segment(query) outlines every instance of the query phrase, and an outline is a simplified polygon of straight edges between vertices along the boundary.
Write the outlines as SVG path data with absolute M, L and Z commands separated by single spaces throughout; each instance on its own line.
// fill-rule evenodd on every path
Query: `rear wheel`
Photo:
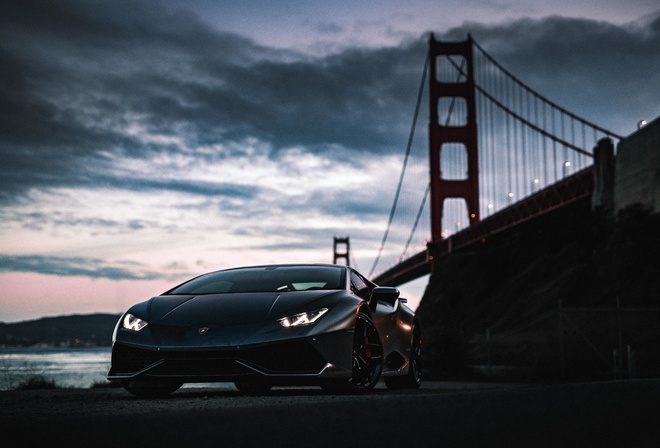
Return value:
M 168 382 L 146 381 L 122 381 L 122 387 L 135 396 L 149 398 L 161 397 L 172 393 L 179 389 L 184 384 L 179 382 Z
M 416 322 L 413 324 L 412 339 L 408 373 L 402 376 L 385 377 L 385 382 L 388 389 L 416 389 L 420 387 L 422 380 L 422 339 L 420 326 Z
M 348 380 L 329 382 L 323 385 L 324 389 L 336 392 L 359 393 L 368 391 L 374 388 L 379 380 L 382 371 L 383 357 L 383 350 L 377 330 L 373 323 L 372 319 L 365 313 L 359 312 L 355 327 L 352 355 L 352 377 Z

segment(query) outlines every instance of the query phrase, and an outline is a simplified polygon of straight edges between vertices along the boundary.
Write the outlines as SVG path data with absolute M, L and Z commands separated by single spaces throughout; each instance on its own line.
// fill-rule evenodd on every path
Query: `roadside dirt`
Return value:
M 660 446 L 660 379 L 597 383 L 545 385 L 518 385 L 471 383 L 427 382 L 420 390 L 392 392 L 382 388 L 365 395 L 330 395 L 319 389 L 282 389 L 260 396 L 243 396 L 236 391 L 224 389 L 182 389 L 166 398 L 145 400 L 133 397 L 121 389 L 69 389 L 0 392 L 0 433 L 3 443 L 19 444 L 23 447 L 56 445 L 69 447 L 168 446 L 266 447 L 437 447 L 574 447 L 597 446 L 602 448 L 627 446 L 639 448 Z

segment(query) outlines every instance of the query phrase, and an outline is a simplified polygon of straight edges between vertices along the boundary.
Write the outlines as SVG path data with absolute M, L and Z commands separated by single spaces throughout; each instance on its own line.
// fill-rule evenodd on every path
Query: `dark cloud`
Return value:
M 556 16 L 538 20 L 522 19 L 499 25 L 487 25 L 472 23 L 445 33 L 442 37 L 452 40 L 464 40 L 468 32 L 490 54 L 504 67 L 532 89 L 566 109 L 585 119 L 623 136 L 633 133 L 640 118 L 652 119 L 660 115 L 660 90 L 655 87 L 660 85 L 660 10 L 656 14 L 622 26 L 592 20 L 565 18 Z
M 213 30 L 192 15 L 171 15 L 151 2 L 68 2 L 64 3 L 12 2 L 0 6 L 1 43 L 0 48 L 0 130 L 1 192 L 5 202 L 32 187 L 45 188 L 76 183 L 93 187 L 87 167 L 100 164 L 106 152 L 146 158 L 156 153 L 187 151 L 179 146 L 146 143 L 126 130 L 137 122 L 147 133 L 178 136 L 192 150 L 200 145 L 227 144 L 253 138 L 269 143 L 274 151 L 291 146 L 305 146 L 310 150 L 322 151 L 332 158 L 332 148 L 341 147 L 368 153 L 397 150 L 399 133 L 407 125 L 424 51 L 423 47 L 366 51 L 356 50 L 321 59 L 261 47 L 247 39 Z
M 105 260 L 82 257 L 53 257 L 33 255 L 18 256 L 0 255 L 0 272 L 28 272 L 64 276 L 83 276 L 93 278 L 103 278 L 115 280 L 152 280 L 166 278 L 163 274 L 147 270 L 136 263 L 130 262 L 123 263 L 118 266 L 113 265 Z
M 215 30 L 191 13 L 169 13 L 153 1 L 85 1 L 49 2 L 11 1 L 0 4 L 0 199 L 5 205 L 34 188 L 110 186 L 130 190 L 170 190 L 200 195 L 254 196 L 259 191 L 237 185 L 171 180 L 149 180 L 149 172 L 130 180 L 113 175 L 107 154 L 147 159 L 159 153 L 188 153 L 214 164 L 232 155 L 226 152 L 196 153 L 196 147 L 217 145 L 237 148 L 251 138 L 269 145 L 274 159 L 290 146 L 359 164 L 364 158 L 404 153 L 426 50 L 427 33 L 420 32 L 419 40 L 395 47 L 345 50 L 327 56 L 315 57 L 265 47 L 243 37 Z M 639 118 L 651 118 L 660 113 L 660 53 L 659 15 L 642 22 L 623 26 L 587 20 L 553 17 L 541 20 L 522 20 L 498 25 L 468 24 L 435 37 L 461 41 L 469 34 L 504 66 L 532 88 L 575 113 L 619 133 L 628 134 Z M 184 145 L 164 144 L 144 140 L 126 130 L 136 124 L 147 133 L 180 138 Z
M 112 219 L 89 216 L 84 216 L 80 213 L 75 214 L 59 211 L 49 212 L 50 213 L 36 212 L 13 214 L 12 221 L 20 222 L 22 227 L 34 231 L 41 231 L 51 229 L 62 230 L 73 232 L 78 232 L 82 231 L 87 232 L 92 236 L 96 236 L 102 234 L 126 234 L 141 230 L 152 231 L 163 227 L 163 224 L 154 219 L 150 220 L 126 218 L 127 219 Z
M 327 34 L 334 35 L 342 33 L 344 31 L 344 27 L 335 23 L 325 22 L 323 23 L 319 23 L 314 27 L 318 32 L 322 34 Z
M 193 181 L 182 179 L 169 179 L 161 180 L 157 179 L 126 177 L 96 176 L 88 182 L 94 182 L 104 187 L 115 188 L 135 192 L 156 192 L 160 191 L 181 193 L 211 197 L 218 196 L 245 199 L 253 199 L 261 189 L 255 186 L 218 182 Z

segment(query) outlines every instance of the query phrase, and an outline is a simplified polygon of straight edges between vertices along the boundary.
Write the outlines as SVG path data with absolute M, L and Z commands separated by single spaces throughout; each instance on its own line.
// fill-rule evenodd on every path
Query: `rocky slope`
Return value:
M 587 379 L 623 376 L 660 376 L 660 364 L 657 359 L 660 344 L 660 215 L 651 216 L 637 208 L 628 209 L 613 221 L 592 213 L 586 202 L 536 220 L 468 252 L 454 253 L 440 259 L 417 311 L 425 336 L 425 366 L 427 375 L 436 378 L 471 378 L 484 375 L 515 379 Z

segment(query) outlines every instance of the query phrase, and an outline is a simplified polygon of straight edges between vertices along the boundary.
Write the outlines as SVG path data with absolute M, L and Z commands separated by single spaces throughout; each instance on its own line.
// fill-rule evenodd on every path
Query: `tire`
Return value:
M 420 326 L 417 322 L 414 322 L 412 332 L 411 352 L 408 372 L 402 376 L 384 377 L 385 383 L 388 389 L 417 389 L 421 386 L 422 378 L 422 338 Z
M 373 389 L 379 381 L 383 366 L 383 348 L 376 328 L 371 318 L 365 313 L 359 312 L 356 321 L 352 351 L 352 377 L 348 380 L 339 381 L 335 380 L 321 385 L 326 390 L 341 393 L 363 393 Z
M 136 396 L 146 398 L 153 398 L 162 397 L 172 393 L 179 389 L 184 384 L 179 382 L 167 382 L 145 381 L 122 381 L 122 387 L 127 391 Z
M 235 382 L 234 384 L 238 391 L 245 394 L 252 395 L 257 395 L 267 393 L 272 387 L 271 385 L 266 383 L 250 382 Z

